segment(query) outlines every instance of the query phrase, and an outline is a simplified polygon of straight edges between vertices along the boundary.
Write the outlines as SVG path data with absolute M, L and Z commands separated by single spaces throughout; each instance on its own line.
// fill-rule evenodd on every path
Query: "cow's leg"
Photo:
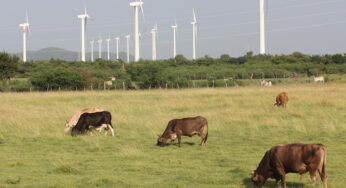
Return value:
M 179 147 L 181 147 L 181 135 L 179 134 L 177 134 Z
M 174 140 L 172 139 L 171 138 L 171 143 L 169 144 L 173 145 L 174 144 Z
M 308 167 L 308 168 L 310 175 L 310 177 L 312 181 L 312 185 L 314 186 L 315 185 L 317 180 L 316 174 L 317 168 L 318 170 L 317 166 L 313 165 L 311 166 Z
M 319 174 L 321 179 L 323 183 L 323 188 L 327 188 L 327 176 L 325 172 L 323 174 L 323 172 L 322 168 L 324 167 L 322 167 L 318 169 Z
M 113 130 L 112 125 L 111 122 L 108 126 L 109 130 L 111 131 L 111 135 L 114 136 L 114 128 Z
M 278 182 L 279 184 L 280 179 L 276 179 L 276 181 L 274 187 L 275 188 L 279 187 L 278 186 Z
M 285 173 L 283 168 L 279 168 L 281 169 L 278 169 L 279 175 L 280 173 L 282 183 L 284 188 L 287 188 L 286 183 L 285 177 Z

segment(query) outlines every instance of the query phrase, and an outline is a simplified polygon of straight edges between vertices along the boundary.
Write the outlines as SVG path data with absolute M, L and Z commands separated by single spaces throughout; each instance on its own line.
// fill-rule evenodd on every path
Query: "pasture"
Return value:
M 327 149 L 327 162 L 328 186 L 332 188 L 346 187 L 346 83 L 314 83 L 312 84 L 286 85 L 277 85 L 269 88 L 256 86 L 233 88 L 127 91 L 49 92 L 17 93 L 0 93 L 0 187 L 218 187 L 252 187 L 249 173 L 256 168 L 267 149 L 274 145 L 297 142 L 310 143 L 323 143 Z M 99 134 L 71 137 L 70 133 L 64 133 L 65 120 L 70 118 L 75 110 L 84 107 L 101 107 L 112 113 L 115 137 Z M 162 134 L 170 119 L 195 116 L 205 116 L 209 123 L 209 136 L 205 147 L 200 147 L 200 137 L 182 137 L 182 147 L 178 148 L 177 143 L 163 147 L 156 146 L 157 135 Z M 310 177 L 307 173 L 301 182 L 298 174 L 287 174 L 286 179 L 288 187 L 312 187 Z M 274 106 L 276 94 L 283 91 L 287 91 L 289 99 L 286 110 Z M 264 187 L 272 187 L 275 180 L 269 179 Z M 319 178 L 317 188 L 322 186 Z

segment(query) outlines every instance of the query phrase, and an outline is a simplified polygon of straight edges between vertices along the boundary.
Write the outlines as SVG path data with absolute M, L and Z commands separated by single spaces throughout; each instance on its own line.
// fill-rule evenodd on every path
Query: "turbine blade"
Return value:
M 145 19 L 144 12 L 142 4 L 141 3 L 140 7 L 142 14 L 142 16 L 145 23 Z
M 193 7 L 193 18 L 194 22 L 197 22 L 194 9 Z
M 265 4 L 266 2 L 266 6 L 265 11 L 266 17 L 268 17 L 269 11 L 269 2 L 270 1 L 266 0 Z

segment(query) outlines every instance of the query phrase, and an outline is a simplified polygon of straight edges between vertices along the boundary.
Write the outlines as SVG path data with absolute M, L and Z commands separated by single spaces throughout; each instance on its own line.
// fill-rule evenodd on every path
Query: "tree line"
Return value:
M 228 86 L 240 85 L 244 79 L 264 79 L 293 78 L 299 76 L 316 76 L 330 74 L 346 74 L 346 54 L 322 55 L 308 55 L 297 52 L 287 55 L 255 55 L 251 52 L 239 57 L 232 57 L 226 53 L 217 58 L 207 56 L 193 60 L 189 60 L 179 53 L 175 58 L 155 61 L 147 60 L 141 60 L 137 62 L 125 63 L 121 61 L 110 61 L 98 59 L 94 62 L 80 62 L 76 61 L 70 62 L 56 59 L 52 59 L 48 61 L 35 61 L 24 63 L 20 61 L 18 57 L 2 52 L 0 55 L 0 78 L 2 81 L 0 85 L 0 91 L 58 90 L 107 89 L 124 89 L 130 86 L 136 87 L 137 89 L 160 88 L 172 88 Z

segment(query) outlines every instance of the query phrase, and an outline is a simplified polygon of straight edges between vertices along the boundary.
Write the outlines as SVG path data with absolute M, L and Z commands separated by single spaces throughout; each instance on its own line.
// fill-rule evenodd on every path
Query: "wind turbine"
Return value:
M 194 9 L 193 10 L 193 21 L 191 22 L 193 29 L 193 55 L 192 59 L 195 60 L 196 58 L 196 45 L 197 29 L 197 22 Z
M 157 30 L 157 25 L 155 25 L 153 29 L 152 29 L 150 33 L 152 34 L 152 60 L 155 61 L 156 61 L 156 36 L 158 29 Z
M 107 45 L 107 60 L 110 60 L 110 38 L 108 38 L 106 39 Z
M 116 58 L 118 61 L 119 57 L 119 37 L 115 37 L 116 43 Z
M 26 62 L 27 61 L 26 54 L 26 34 L 27 30 L 26 30 L 27 28 L 29 33 L 30 33 L 30 29 L 29 25 L 27 11 L 26 14 L 26 22 L 19 25 L 21 28 L 22 26 L 23 40 L 23 62 Z
M 134 7 L 134 10 L 135 26 L 134 36 L 135 40 L 135 61 L 138 61 L 140 59 L 139 44 L 139 25 L 138 12 L 138 8 L 140 8 L 142 13 L 143 18 L 144 20 L 144 15 L 143 6 L 142 8 L 143 3 L 142 0 L 138 1 L 130 2 L 130 6 Z
M 94 40 L 92 40 L 91 42 L 90 40 L 91 50 L 91 62 L 95 61 L 94 60 Z
M 99 58 L 102 58 L 102 39 L 100 39 L 98 40 L 99 50 Z
M 260 0 L 260 54 L 265 54 L 265 31 L 264 14 L 265 14 L 264 7 L 264 0 Z
M 176 56 L 176 34 L 178 27 L 179 26 L 175 23 L 176 24 L 170 27 L 173 29 L 173 58 L 177 57 Z
M 87 13 L 86 8 L 85 9 L 84 14 L 78 15 L 78 19 L 81 19 L 81 52 L 82 54 L 81 61 L 85 62 L 85 34 L 86 30 L 87 20 L 91 18 L 90 17 Z
M 125 37 L 127 42 L 127 62 L 129 62 L 129 43 L 130 35 L 126 35 Z

